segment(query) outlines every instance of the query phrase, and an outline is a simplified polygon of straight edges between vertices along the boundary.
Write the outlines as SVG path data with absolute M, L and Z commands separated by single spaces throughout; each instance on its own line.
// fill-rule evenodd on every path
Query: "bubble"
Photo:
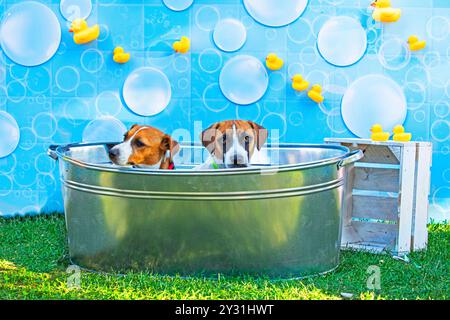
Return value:
M 445 182 L 450 183 L 450 168 L 445 170 L 444 171 L 442 175 L 445 181 Z
M 344 122 L 343 122 L 340 108 L 334 108 L 330 110 L 330 111 L 327 115 L 327 125 L 333 133 L 342 134 L 348 131 L 347 130 L 347 129 Z
M 214 73 L 218 71 L 221 67 L 222 65 L 222 56 L 220 52 L 218 50 L 214 49 L 206 49 L 200 53 L 198 60 L 199 66 L 201 70 L 206 72 L 209 73 Z
M 430 82 L 430 75 L 428 70 L 423 66 L 419 64 L 416 64 L 407 70 L 405 76 L 405 82 L 428 83 Z
M 221 99 L 219 99 L 223 96 L 218 83 L 212 83 L 207 86 L 203 92 L 203 100 L 205 107 L 209 110 L 213 112 L 220 112 L 228 108 L 230 104 L 227 100 Z
M 31 128 L 27 127 L 24 127 L 20 129 L 20 146 L 19 144 L 20 149 L 25 150 L 30 150 L 36 145 L 37 139 L 36 135 L 35 134 Z
M 278 130 L 278 137 L 281 138 L 286 134 L 287 130 L 287 124 L 286 120 L 282 115 L 274 113 L 269 113 L 265 115 L 261 121 L 261 125 L 266 128 L 272 128 L 268 131 L 270 131 L 269 136 L 270 139 L 273 139 L 277 136 L 273 134 L 277 132 Z
M 319 32 L 317 42 L 318 49 L 323 58 L 328 62 L 333 65 L 341 67 L 352 65 L 359 61 L 363 56 L 367 47 L 367 36 L 365 31 L 359 22 L 352 18 L 344 16 L 339 16 L 329 20 L 324 24 Z
M 233 19 L 224 19 L 217 23 L 214 29 L 213 39 L 217 47 L 222 50 L 227 52 L 231 52 L 239 50 L 246 42 L 246 30 L 244 26 L 240 21 Z
M 40 113 L 33 118 L 32 123 L 32 129 L 37 137 L 40 138 L 46 139 L 50 138 L 56 133 L 57 127 L 57 122 L 55 118 L 52 114 L 43 112 L 44 113 Z
M 128 107 L 137 114 L 144 116 L 150 116 L 155 115 L 163 111 L 169 103 L 171 99 L 171 86 L 167 77 L 164 73 L 157 69 L 149 67 L 143 67 L 132 72 L 126 80 L 123 89 L 123 98 Z
M 58 49 L 61 38 L 61 27 L 55 14 L 46 6 L 40 3 L 33 1 L 26 1 L 13 6 L 4 14 L 2 24 L 0 28 L 0 43 L 4 52 L 12 61 L 25 66 L 36 66 L 42 64 L 51 59 Z
M 37 155 L 35 159 L 35 168 L 38 173 L 52 173 L 55 168 L 55 161 L 49 157 L 46 153 L 42 153 L 38 155 Z
M 187 57 L 180 55 L 178 57 L 173 60 L 173 67 L 176 72 L 181 73 L 188 71 L 189 69 L 190 64 L 190 60 Z
M 287 35 L 290 40 L 295 43 L 300 44 L 307 42 L 311 37 L 312 35 L 312 28 L 310 22 L 306 20 L 300 19 L 299 21 L 294 24 L 289 25 L 287 28 Z
M 87 120 L 89 117 L 89 107 L 85 99 L 77 98 L 71 98 L 64 103 L 63 108 L 63 112 L 64 118 L 68 120 L 68 122 L 74 125 L 79 125 L 83 120 Z
M 188 9 L 192 4 L 194 0 L 163 0 L 163 2 L 167 8 L 168 8 L 174 11 L 182 11 Z
M 346 91 L 342 100 L 342 117 L 349 130 L 359 137 L 364 138 L 371 137 L 370 128 L 377 123 L 381 124 L 385 131 L 391 132 L 395 125 L 403 124 L 406 118 L 407 108 L 406 98 L 402 89 L 396 82 L 385 76 L 378 74 L 372 74 L 360 78 L 353 82 Z
M 425 86 L 418 82 L 408 82 L 404 87 L 405 96 L 407 97 L 408 105 L 408 110 L 414 110 L 418 109 L 425 103 L 426 99 L 426 90 Z
M 221 71 L 219 79 L 219 84 L 223 94 L 232 102 L 243 105 L 251 104 L 262 98 L 266 91 L 269 83 L 267 71 L 261 62 L 254 57 L 246 55 L 241 55 L 231 58 L 225 65 Z
M 6 89 L 8 98 L 13 102 L 18 103 L 24 100 L 26 96 L 27 88 L 26 90 L 26 85 L 21 81 L 10 81 L 8 84 Z
M 81 66 L 83 70 L 89 73 L 95 73 L 101 70 L 103 66 L 104 62 L 103 54 L 98 50 L 96 49 L 88 49 L 83 52 L 80 59 Z
M 440 186 L 442 187 L 437 188 L 433 194 L 432 201 L 433 201 L 433 205 L 437 207 L 441 212 L 445 213 L 449 213 L 450 211 L 450 201 L 443 201 L 440 199 L 448 198 L 448 194 L 450 193 L 450 187 L 444 186 Z
M 65 66 L 59 69 L 58 69 L 55 75 L 55 81 L 58 88 L 62 91 L 66 92 L 70 92 L 74 90 L 79 86 L 80 80 L 80 76 L 79 71 L 75 68 L 71 66 Z
M 15 119 L 8 113 L 4 111 L 0 111 L 0 158 L 6 157 L 14 151 L 17 147 L 19 143 L 20 137 L 20 132 L 19 127 Z
M 303 65 L 297 62 L 295 63 L 293 63 L 288 66 L 288 75 L 291 79 L 295 74 L 304 74 L 304 69 Z
M 115 142 L 123 141 L 123 137 L 127 130 L 126 126 L 122 122 L 115 118 L 107 116 L 102 118 L 96 119 L 88 123 L 83 131 L 82 138 L 84 142 L 94 143 Z
M 449 140 L 450 138 L 450 122 L 446 120 L 440 119 L 435 121 L 434 121 L 432 125 L 431 126 L 431 134 L 432 138 L 438 142 L 445 142 Z
M 293 126 L 300 126 L 303 124 L 304 118 L 303 114 L 301 112 L 297 111 L 293 112 L 289 115 L 289 123 Z
M 378 59 L 382 66 L 387 69 L 395 71 L 402 69 L 408 65 L 411 59 L 411 54 L 409 49 L 405 41 L 399 38 L 392 38 L 390 39 L 384 40 L 379 49 L 378 54 Z
M 309 0 L 293 0 L 289 1 L 269 0 L 244 0 L 244 5 L 250 16 L 260 23 L 272 27 L 279 27 L 287 25 L 295 21 L 302 15 L 306 8 Z
M 430 38 L 434 40 L 443 40 L 447 37 L 449 32 L 450 26 L 449 20 L 446 17 L 442 16 L 432 16 L 427 22 L 426 26 L 427 32 Z
M 204 31 L 209 31 L 213 30 L 220 18 L 220 14 L 218 10 L 214 7 L 210 6 L 202 6 L 196 13 L 195 17 L 195 21 L 198 28 Z
M 35 68 L 31 68 L 27 77 L 27 85 L 29 90 L 34 93 L 42 93 L 46 91 L 50 88 L 51 81 L 51 77 L 50 73 L 48 69 L 43 67 L 33 67 Z
M 5 196 L 9 194 L 12 190 L 13 186 L 13 182 L 11 178 L 7 175 L 2 173 L 0 173 L 0 196 Z
M 271 72 L 269 76 L 270 82 L 269 80 L 270 86 L 270 88 L 275 91 L 279 91 L 285 88 L 286 83 L 284 73 L 280 72 Z
M 244 105 L 237 105 L 235 106 L 236 114 L 237 119 L 248 120 L 253 121 L 257 121 L 261 114 L 261 107 L 259 103 L 254 103 L 256 104 L 242 106 Z
M 415 121 L 419 123 L 421 123 L 425 121 L 426 117 L 426 113 L 422 110 L 417 110 L 419 111 L 414 112 L 414 116 L 413 116 Z
M 86 19 L 90 14 L 92 10 L 92 5 L 91 0 L 60 0 L 60 11 L 63 17 L 68 21 L 72 21 L 79 18 Z
M 439 65 L 441 60 L 440 53 L 436 51 L 432 51 L 434 52 L 426 52 L 423 56 L 423 64 L 429 68 L 433 68 Z
M 30 69 L 29 68 L 25 68 L 22 66 L 14 64 L 11 64 L 9 68 L 9 72 L 12 78 L 16 80 L 21 80 L 25 79 L 28 75 Z
M 95 103 L 97 113 L 102 116 L 115 116 L 119 114 L 122 108 L 122 104 L 119 96 L 116 92 L 110 91 L 104 91 L 97 96 Z
M 308 47 L 305 47 L 301 50 L 299 55 L 300 61 L 302 61 L 304 65 L 310 66 L 315 65 L 318 59 L 318 54 L 316 54 L 316 48 L 311 46 Z
M 448 117 L 450 113 L 450 105 L 448 101 L 445 101 L 444 100 L 437 102 L 434 106 L 434 113 L 437 117 L 444 118 Z

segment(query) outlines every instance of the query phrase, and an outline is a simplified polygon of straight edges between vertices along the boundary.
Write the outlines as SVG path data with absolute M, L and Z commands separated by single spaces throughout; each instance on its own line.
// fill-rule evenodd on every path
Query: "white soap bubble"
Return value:
M 359 61 L 363 56 L 367 47 L 367 35 L 360 22 L 352 18 L 344 16 L 339 16 L 330 19 L 323 25 L 318 35 L 317 43 L 318 49 L 323 58 L 329 63 L 340 67 L 352 65 Z
M 450 23 L 447 17 L 443 16 L 437 16 L 433 15 L 427 22 L 426 26 L 427 32 L 428 35 L 431 39 L 441 41 L 439 40 L 444 40 L 448 35 L 450 31 Z
M 194 0 L 163 0 L 163 2 L 167 8 L 168 8 L 174 11 L 182 11 L 187 9 L 192 5 Z
M 4 111 L 0 111 L 0 158 L 6 157 L 14 151 L 17 147 L 19 143 L 20 137 L 20 131 L 17 123 L 13 117 L 8 113 Z
M 91 73 L 95 73 L 101 70 L 104 64 L 104 58 L 102 52 L 96 49 L 91 48 L 84 51 L 81 56 L 80 61 L 82 69 L 87 72 Z
M 342 115 L 345 123 L 351 132 L 362 138 L 369 138 L 371 134 L 370 130 L 373 125 L 378 123 L 382 125 L 384 131 L 392 132 L 394 125 L 403 124 L 406 118 L 407 110 L 406 98 L 402 89 L 397 83 L 383 75 L 377 74 L 372 74 L 360 78 L 353 82 L 346 91 L 342 100 Z
M 217 47 L 222 50 L 227 52 L 231 52 L 239 50 L 246 42 L 246 30 L 244 26 L 240 21 L 233 19 L 225 19 L 218 22 L 215 28 L 213 35 L 213 39 Z
M 240 55 L 232 58 L 228 61 L 222 69 L 219 79 L 219 84 L 222 91 L 226 98 L 237 104 L 246 105 L 251 104 L 262 98 L 266 91 L 269 83 L 266 69 L 260 61 L 254 57 L 246 55 Z
M 90 14 L 92 10 L 92 4 L 91 0 L 60 0 L 60 11 L 63 17 L 68 21 L 72 21 L 79 18 L 86 19 Z
M 123 98 L 128 107 L 137 114 L 144 116 L 150 116 L 155 115 L 163 111 L 169 103 L 171 99 L 171 86 L 167 77 L 164 73 L 157 69 L 149 67 L 144 67 L 136 70 L 131 73 L 126 80 L 123 89 Z
M 218 71 L 221 67 L 222 65 L 222 56 L 220 52 L 218 50 L 209 48 L 201 52 L 198 59 L 198 63 L 201 70 L 208 73 L 214 73 Z
M 115 92 L 111 91 L 104 91 L 98 95 L 95 101 L 95 105 L 97 113 L 102 116 L 115 116 L 119 114 L 122 109 L 122 105 L 119 94 Z
M 35 134 L 38 138 L 46 139 L 50 138 L 56 133 L 57 129 L 57 123 L 56 119 L 51 113 L 43 112 L 38 114 L 33 118 L 32 123 L 32 129 Z
M 431 127 L 431 134 L 432 138 L 438 142 L 446 142 L 450 140 L 450 122 L 446 120 L 442 119 L 437 120 L 432 123 Z
M 55 14 L 46 6 L 40 3 L 32 1 L 26 1 L 12 6 L 4 15 L 3 21 L 0 30 L 0 43 L 4 52 L 12 61 L 25 66 L 34 66 L 42 64 L 51 59 L 58 49 L 61 38 L 61 27 Z
M 383 67 L 389 70 L 399 70 L 407 66 L 411 59 L 411 54 L 409 49 L 405 41 L 399 38 L 392 38 L 383 41 L 379 49 L 378 54 L 378 59 Z
M 119 120 L 113 117 L 106 116 L 94 120 L 88 123 L 83 131 L 82 138 L 83 142 L 95 143 L 114 142 L 119 142 L 123 140 L 123 137 L 127 130 L 126 126 Z
M 66 92 L 70 92 L 78 88 L 80 81 L 80 76 L 79 71 L 75 68 L 71 66 L 65 66 L 59 69 L 58 69 L 55 75 L 55 81 L 58 88 L 62 91 Z
M 207 6 L 202 6 L 196 13 L 195 18 L 195 22 L 198 28 L 204 31 L 209 31 L 213 30 L 220 18 L 220 14 L 219 12 L 215 7 L 206 5 Z
M 249 15 L 261 24 L 273 27 L 279 27 L 287 25 L 293 22 L 301 16 L 307 7 L 308 0 L 292 0 L 288 1 L 270 0 L 244 0 L 244 5 Z
M 433 109 L 436 116 L 442 118 L 447 118 L 450 114 L 450 105 L 448 101 L 441 100 L 434 105 Z

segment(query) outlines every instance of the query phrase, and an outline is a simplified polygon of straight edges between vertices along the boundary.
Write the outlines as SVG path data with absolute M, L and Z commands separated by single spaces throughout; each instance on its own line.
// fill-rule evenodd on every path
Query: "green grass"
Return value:
M 163 277 L 146 274 L 109 275 L 81 272 L 81 289 L 68 288 L 67 279 L 71 275 L 65 272 L 68 265 L 64 218 L 56 215 L 35 218 L 0 219 L 0 298 L 5 299 L 341 299 L 341 292 L 352 293 L 354 299 L 450 299 L 449 269 L 450 265 L 450 225 L 434 224 L 429 226 L 429 247 L 427 251 L 410 254 L 411 263 L 396 260 L 388 255 L 378 255 L 359 252 L 343 252 L 339 268 L 333 273 L 308 279 L 271 282 L 267 279 L 246 277 L 234 278 L 221 277 L 217 280 L 208 280 L 199 278 L 189 279 Z M 372 265 L 379 266 L 381 271 L 381 290 L 367 290 L 367 268 Z

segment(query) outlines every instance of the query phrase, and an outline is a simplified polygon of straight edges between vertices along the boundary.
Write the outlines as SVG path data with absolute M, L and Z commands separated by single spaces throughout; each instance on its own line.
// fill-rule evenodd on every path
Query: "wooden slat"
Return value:
M 355 234 L 359 235 L 355 240 L 361 239 L 361 241 L 355 241 L 353 242 L 349 241 L 349 243 L 365 243 L 384 244 L 386 249 L 392 250 L 396 250 L 397 236 L 399 225 L 395 224 L 389 224 L 379 223 L 360 221 L 353 221 L 352 226 Z
M 416 170 L 417 174 L 415 183 L 416 187 L 415 192 L 415 205 L 412 235 L 413 233 L 413 250 L 421 250 L 426 249 L 428 238 L 427 224 L 428 218 L 428 208 L 429 204 L 428 200 L 430 189 L 430 170 L 432 158 L 432 146 L 428 143 L 417 143 L 417 161 Z
M 406 253 L 411 251 L 411 237 L 413 214 L 414 188 L 415 180 L 416 154 L 416 149 L 415 145 L 408 144 L 403 147 L 401 163 L 400 184 L 399 203 L 400 208 L 399 217 L 400 222 L 399 225 L 399 230 L 398 241 L 396 251 L 399 253 Z
M 391 221 L 398 222 L 398 200 L 394 198 L 383 198 L 375 197 L 357 196 L 353 196 L 353 217 L 360 218 L 375 219 Z
M 397 192 L 399 188 L 399 170 L 393 169 L 382 169 L 368 168 L 356 167 L 355 170 L 354 188 L 364 190 L 384 191 L 389 192 Z

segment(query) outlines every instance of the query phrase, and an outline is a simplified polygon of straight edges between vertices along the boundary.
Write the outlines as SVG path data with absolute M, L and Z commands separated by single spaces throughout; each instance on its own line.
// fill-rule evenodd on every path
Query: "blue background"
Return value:
M 69 32 L 67 22 L 60 14 L 58 0 L 39 1 L 46 4 L 57 14 L 62 30 L 62 38 L 59 50 L 51 60 L 40 66 L 29 68 L 17 65 L 0 52 L 0 110 L 6 111 L 15 118 L 21 130 L 20 144 L 13 154 L 0 159 L 0 216 L 18 213 L 63 211 L 56 164 L 45 154 L 49 144 L 62 144 L 81 141 L 83 130 L 90 121 L 109 115 L 121 120 L 127 127 L 135 123 L 154 125 L 169 133 L 178 128 L 186 128 L 194 132 L 194 121 L 202 121 L 204 126 L 216 121 L 232 118 L 243 118 L 255 121 L 268 128 L 280 128 L 282 141 L 321 143 L 325 137 L 353 137 L 343 123 L 340 113 L 340 102 L 343 95 L 326 93 L 326 107 L 334 112 L 328 115 L 304 95 L 298 95 L 290 88 L 290 77 L 298 71 L 313 83 L 348 85 L 362 75 L 376 73 L 385 74 L 404 87 L 409 109 L 405 126 L 414 136 L 414 140 L 433 141 L 432 187 L 430 197 L 434 217 L 449 217 L 450 181 L 450 159 L 449 116 L 436 111 L 438 105 L 449 102 L 450 46 L 450 0 L 393 0 L 393 5 L 404 10 L 400 21 L 388 27 L 375 23 L 367 10 L 370 0 L 311 0 L 304 14 L 288 27 L 270 28 L 257 23 L 249 16 L 240 0 L 196 0 L 188 10 L 177 12 L 167 9 L 160 0 L 93 0 L 93 10 L 88 19 L 89 26 L 98 22 L 102 28 L 99 40 L 86 45 L 75 45 Z M 264 97 L 256 103 L 248 106 L 235 105 L 224 98 L 217 84 L 221 67 L 231 57 L 243 53 L 252 55 L 263 61 L 268 52 L 275 52 L 285 60 L 285 67 L 279 71 L 270 73 L 270 85 Z M 359 20 L 368 33 L 368 49 L 364 58 L 350 68 L 336 68 L 322 59 L 316 50 L 316 38 L 321 26 L 331 17 L 339 15 L 351 16 Z M 161 69 L 168 77 L 172 85 L 172 99 L 169 106 L 160 114 L 150 117 L 141 117 L 130 111 L 121 101 L 121 89 L 128 74 L 140 66 L 152 66 Z M 387 70 L 380 64 L 377 53 L 384 40 L 394 37 L 406 40 L 411 33 L 427 40 L 427 49 L 413 54 L 409 65 L 397 71 Z M 241 20 L 247 28 L 247 41 L 241 50 L 233 53 L 221 52 L 212 41 L 211 31 L 218 20 L 229 17 Z M 58 70 L 69 65 L 79 72 L 79 82 L 74 89 L 68 92 L 61 90 L 61 85 L 71 86 L 71 79 L 57 76 Z M 185 55 L 173 55 L 169 45 L 183 35 L 192 39 L 191 51 Z M 113 63 L 112 51 L 118 44 L 133 55 L 131 61 L 123 66 Z M 436 16 L 444 17 L 443 38 L 433 39 L 430 27 Z M 412 79 L 427 88 L 422 92 L 408 92 L 408 82 Z M 0 0 L 0 14 L 12 5 L 22 1 Z M 438 120 L 442 127 L 433 126 Z

